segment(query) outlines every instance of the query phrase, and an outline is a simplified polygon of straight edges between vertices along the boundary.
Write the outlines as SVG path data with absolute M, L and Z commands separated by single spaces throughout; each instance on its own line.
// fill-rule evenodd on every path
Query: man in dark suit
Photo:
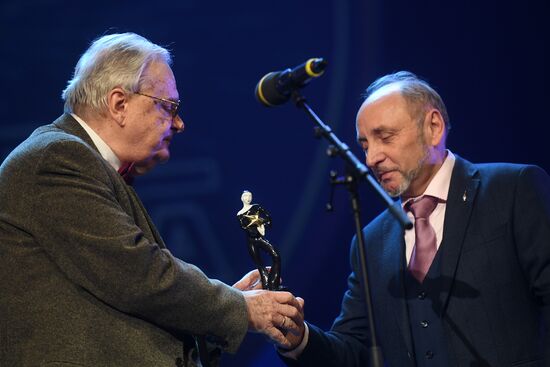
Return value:
M 8 156 L 0 167 L 0 366 L 200 366 L 195 340 L 205 347 L 199 350 L 204 367 L 221 350 L 235 352 L 247 331 L 263 333 L 280 346 L 290 346 L 285 334 L 291 334 L 303 322 L 299 311 L 302 302 L 287 292 L 270 292 L 253 289 L 259 274 L 250 273 L 233 287 L 207 277 L 200 269 L 171 255 L 135 192 L 117 171 L 133 174 L 143 173 L 169 157 L 169 146 L 174 134 L 183 130 L 184 124 L 178 114 L 179 99 L 168 51 L 133 33 L 106 35 L 94 41 L 78 62 L 74 76 L 63 93 L 66 113 L 50 125 L 40 127 Z
M 408 72 L 400 72 L 379 78 L 367 89 L 366 98 L 357 115 L 357 139 L 365 152 L 367 164 L 387 193 L 400 199 L 404 209 L 414 224 L 414 230 L 404 231 L 387 210 L 364 228 L 368 275 L 373 304 L 375 327 L 385 363 L 387 367 L 426 366 L 494 366 L 550 366 L 550 179 L 543 170 L 535 166 L 511 164 L 472 164 L 447 150 L 445 142 L 450 128 L 449 119 L 442 99 L 427 83 Z M 339 316 L 328 333 L 308 323 L 294 339 L 290 350 L 280 352 L 289 366 L 368 366 L 371 345 L 356 240 L 351 248 L 351 273 Z

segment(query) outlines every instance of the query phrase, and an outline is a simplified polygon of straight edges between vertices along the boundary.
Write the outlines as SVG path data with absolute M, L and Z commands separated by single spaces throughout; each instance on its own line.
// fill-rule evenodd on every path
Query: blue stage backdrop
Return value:
M 205 2 L 192 0 L 166 2 L 130 1 L 3 0 L 0 4 L 0 104 L 1 108 L 0 159 L 39 125 L 51 122 L 62 113 L 61 94 L 79 56 L 93 39 L 105 33 L 133 31 L 170 48 L 174 54 L 174 69 L 181 97 L 186 130 L 173 141 L 171 161 L 135 182 L 138 191 L 173 254 L 202 268 L 209 275 L 231 284 L 253 267 L 236 215 L 241 206 L 240 195 L 245 188 L 272 214 L 273 224 L 266 236 L 282 251 L 284 283 L 296 294 L 306 299 L 306 319 L 327 329 L 338 312 L 349 269 L 348 260 L 349 244 L 354 231 L 347 191 L 339 187 L 334 194 L 334 213 L 325 212 L 325 205 L 330 196 L 329 169 L 344 170 L 342 162 L 326 157 L 326 142 L 314 139 L 311 120 L 291 104 L 268 110 L 254 99 L 254 86 L 266 72 L 292 67 L 312 57 L 324 57 L 329 63 L 325 74 L 302 91 L 315 111 L 362 160 L 364 155 L 355 142 L 355 117 L 364 88 L 378 76 L 398 70 L 410 70 L 427 79 L 445 99 L 453 125 L 448 144 L 454 152 L 474 162 L 489 161 L 531 162 L 550 170 L 547 134 L 549 97 L 548 58 L 548 14 L 544 0 L 509 3 L 498 1 L 426 1 L 338 0 Z M 259 335 L 249 335 L 237 355 L 224 356 L 224 366 L 282 366 L 273 348 Z M 384 208 L 368 186 L 361 187 L 364 224 Z

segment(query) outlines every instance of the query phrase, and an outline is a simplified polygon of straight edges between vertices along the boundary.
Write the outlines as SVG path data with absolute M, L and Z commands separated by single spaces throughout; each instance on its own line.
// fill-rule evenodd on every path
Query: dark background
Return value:
M 537 164 L 550 170 L 547 139 L 549 83 L 548 72 L 548 12 L 544 1 L 413 1 L 279 0 L 224 2 L 188 0 L 166 2 L 154 1 L 28 1 L 2 0 L 0 7 L 0 160 L 36 127 L 54 120 L 62 111 L 61 93 L 80 55 L 94 38 L 106 33 L 134 31 L 174 51 L 174 69 L 183 105 L 186 132 L 173 140 L 171 161 L 136 182 L 137 189 L 174 255 L 200 266 L 207 274 L 232 284 L 253 266 L 235 215 L 241 207 L 240 194 L 244 188 L 253 192 L 254 199 L 271 213 L 274 222 L 266 237 L 279 248 L 283 259 L 283 279 L 294 293 L 306 299 L 306 319 L 328 329 L 337 313 L 349 270 L 348 259 L 349 242 L 354 231 L 346 190 L 338 188 L 334 196 L 335 213 L 327 214 L 324 208 L 330 194 L 328 175 L 329 169 L 343 170 L 342 163 L 325 156 L 326 142 L 313 139 L 312 122 L 290 103 L 270 110 L 257 103 L 253 94 L 256 83 L 267 72 L 294 66 L 312 57 L 324 57 L 330 62 L 325 74 L 302 91 L 315 111 L 362 160 L 362 153 L 355 141 L 354 121 L 363 89 L 378 76 L 405 68 L 425 78 L 439 91 L 448 106 L 453 128 L 447 144 L 452 151 L 473 162 L 502 161 Z M 282 366 L 272 347 L 260 335 L 249 335 L 236 355 L 224 357 L 224 366 Z M 365 184 L 361 189 L 364 224 L 382 210 L 380 201 Z

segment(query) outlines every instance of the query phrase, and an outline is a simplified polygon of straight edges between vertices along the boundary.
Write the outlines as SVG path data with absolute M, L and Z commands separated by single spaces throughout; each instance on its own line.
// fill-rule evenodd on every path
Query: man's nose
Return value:
M 374 147 L 369 147 L 368 151 L 364 154 L 366 154 L 366 163 L 368 167 L 372 169 L 373 168 L 378 164 L 383 161 L 384 157 L 383 153 L 379 150 Z
M 172 130 L 173 128 L 176 132 L 177 133 L 183 132 L 185 125 L 183 121 L 179 115 L 178 115 L 173 119 L 172 124 Z

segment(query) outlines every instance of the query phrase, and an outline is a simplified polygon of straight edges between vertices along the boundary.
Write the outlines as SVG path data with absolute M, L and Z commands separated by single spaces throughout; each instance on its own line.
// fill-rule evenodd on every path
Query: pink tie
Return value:
M 429 221 L 429 217 L 437 205 L 438 199 L 431 196 L 423 196 L 420 200 L 414 201 L 410 205 L 406 205 L 407 209 L 411 211 L 415 219 L 415 243 L 408 268 L 412 275 L 421 283 L 422 283 L 429 269 L 437 251 L 435 232 Z

